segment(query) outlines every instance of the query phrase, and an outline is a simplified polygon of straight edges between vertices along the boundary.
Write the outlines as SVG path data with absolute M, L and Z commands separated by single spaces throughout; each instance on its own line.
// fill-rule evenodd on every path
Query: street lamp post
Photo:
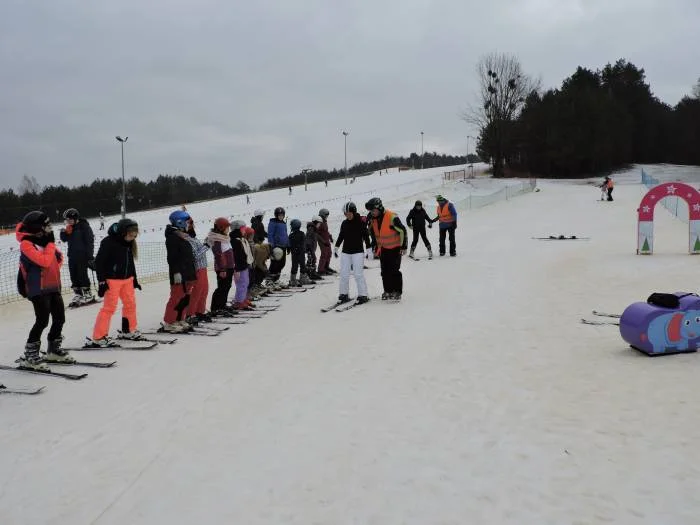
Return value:
M 121 136 L 116 136 L 117 141 L 121 143 L 121 156 L 122 178 L 122 197 L 121 212 L 122 218 L 125 218 L 126 210 L 125 182 L 125 175 L 124 152 L 124 143 L 128 140 L 128 136 L 124 138 L 119 137 Z
M 424 132 L 422 131 L 420 132 L 421 136 L 421 170 L 424 169 L 424 139 Z
M 473 139 L 476 140 L 476 138 L 468 135 L 467 138 L 467 150 L 465 162 L 465 176 L 468 169 L 469 163 L 469 139 Z
M 347 185 L 348 181 L 347 180 L 348 173 L 347 164 L 347 136 L 350 134 L 346 131 L 343 131 L 342 133 L 344 137 L 345 160 L 344 166 L 345 165 L 344 171 L 345 169 L 345 184 Z

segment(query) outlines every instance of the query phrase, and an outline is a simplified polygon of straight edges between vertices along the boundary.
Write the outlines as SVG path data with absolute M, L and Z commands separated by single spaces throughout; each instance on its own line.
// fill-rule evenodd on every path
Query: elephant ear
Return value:
M 682 338 L 681 332 L 682 322 L 684 317 L 684 313 L 676 313 L 670 318 L 667 328 L 667 334 L 669 341 L 674 342 L 679 342 Z

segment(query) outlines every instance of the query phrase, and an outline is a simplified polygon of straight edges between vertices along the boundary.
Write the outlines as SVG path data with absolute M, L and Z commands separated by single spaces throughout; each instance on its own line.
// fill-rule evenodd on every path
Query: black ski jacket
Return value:
M 196 281 L 196 270 L 193 250 L 192 250 L 190 242 L 184 237 L 188 234 L 180 231 L 171 225 L 167 225 L 165 231 L 167 259 L 169 270 L 170 285 L 174 284 L 173 275 L 180 272 L 183 282 Z
M 132 276 L 137 283 L 136 269 L 134 259 L 133 247 L 135 241 L 127 242 L 122 236 L 110 228 L 107 236 L 102 240 L 95 259 L 95 268 L 98 282 L 102 282 L 108 279 L 127 279 Z
M 354 212 L 353 220 L 349 220 L 345 219 L 341 225 L 340 232 L 335 243 L 336 248 L 343 244 L 343 253 L 352 254 L 361 253 L 365 251 L 365 247 L 370 248 L 371 244 L 367 228 L 360 215 Z

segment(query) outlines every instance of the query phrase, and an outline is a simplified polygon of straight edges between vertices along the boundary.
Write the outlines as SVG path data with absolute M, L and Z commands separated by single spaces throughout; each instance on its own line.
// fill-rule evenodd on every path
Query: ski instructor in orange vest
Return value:
M 457 212 L 453 204 L 441 195 L 436 195 L 437 207 L 437 215 L 433 221 L 439 221 L 439 250 L 440 256 L 444 256 L 446 251 L 446 235 L 449 234 L 450 252 L 450 256 L 454 257 L 456 254 L 455 231 L 457 227 Z
M 382 300 L 401 300 L 403 288 L 403 279 L 400 269 L 402 256 L 407 252 L 407 232 L 398 215 L 392 211 L 384 208 L 381 199 L 376 197 L 369 200 L 365 205 L 366 209 L 371 212 L 371 225 L 379 254 L 384 293 L 382 295 Z

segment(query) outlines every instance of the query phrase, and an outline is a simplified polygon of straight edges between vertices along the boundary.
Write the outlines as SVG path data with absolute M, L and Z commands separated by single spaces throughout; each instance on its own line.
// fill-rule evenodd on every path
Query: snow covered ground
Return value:
M 0 523 L 15 524 L 221 524 L 566 524 L 697 524 L 700 513 L 700 449 L 696 400 L 700 398 L 700 354 L 648 358 L 627 348 L 614 326 L 588 326 L 578 322 L 594 309 L 616 312 L 656 291 L 697 290 L 697 259 L 687 255 L 687 225 L 659 207 L 656 214 L 655 256 L 636 256 L 636 207 L 645 191 L 637 169 L 616 176 L 615 202 L 600 202 L 598 190 L 580 181 L 539 181 L 539 191 L 461 214 L 457 231 L 458 257 L 403 262 L 405 289 L 402 304 L 374 302 L 344 313 L 318 313 L 338 294 L 335 283 L 280 300 L 281 309 L 215 338 L 191 338 L 147 352 L 80 353 L 80 358 L 120 360 L 113 370 L 86 369 L 90 377 L 78 382 L 0 371 L 0 381 L 8 386 L 48 385 L 40 396 L 0 396 Z M 9 363 L 20 353 L 31 318 L 30 304 L 23 302 L 1 307 L 3 334 L 0 361 Z M 155 326 L 161 318 L 167 286 L 163 282 L 148 285 L 137 295 L 141 326 Z M 442 189 L 436 184 L 376 190 L 388 202 L 404 207 L 420 194 L 429 203 L 438 190 L 457 200 L 457 187 Z M 68 312 L 67 342 L 77 344 L 90 332 L 96 308 Z M 589 236 L 589 241 L 538 241 L 530 238 L 554 234 Z M 366 272 L 372 295 L 381 292 L 379 269 Z M 339 203 L 329 204 L 337 227 Z

